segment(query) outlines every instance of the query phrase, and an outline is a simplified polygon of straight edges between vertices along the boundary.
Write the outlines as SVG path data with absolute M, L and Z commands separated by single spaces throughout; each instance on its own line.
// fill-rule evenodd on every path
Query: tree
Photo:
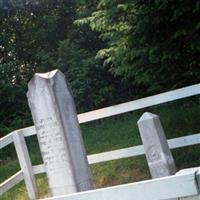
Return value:
M 0 30 L 0 51 L 1 55 L 0 64 L 0 94 L 1 98 L 0 103 L 1 111 L 0 115 L 1 123 L 1 132 L 8 132 L 7 127 L 11 127 L 13 129 L 25 126 L 31 122 L 30 113 L 27 104 L 26 96 L 27 84 L 28 82 L 35 72 L 41 72 L 48 71 L 56 67 L 56 65 L 58 54 L 59 42 L 66 38 L 67 33 L 70 32 L 74 17 L 74 5 L 73 1 L 69 1 L 61 0 L 63 1 L 46 0 L 41 2 L 38 4 L 29 4 L 18 7 L 9 7 L 6 9 L 0 8 L 0 15 L 1 19 Z
M 20 128 L 32 124 L 26 98 L 27 84 L 35 72 L 45 72 L 57 68 L 61 69 L 65 74 L 72 88 L 78 110 L 78 112 L 89 110 L 123 101 L 126 96 L 130 93 L 130 90 L 125 89 L 126 85 L 121 84 L 121 77 L 115 78 L 107 69 L 102 67 L 102 62 L 95 60 L 95 55 L 98 50 L 104 47 L 104 43 L 98 37 L 99 34 L 95 32 L 87 25 L 79 27 L 73 24 L 75 18 L 83 17 L 91 13 L 96 4 L 90 1 L 68 1 L 42 0 L 37 5 L 36 1 L 26 4 L 21 4 L 16 7 L 10 0 L 6 10 L 0 7 L 1 22 L 0 26 L 1 30 L 0 36 L 1 44 L 0 48 L 1 52 L 0 79 L 0 94 L 2 97 L 0 100 L 1 111 L 0 116 L 1 121 L 0 128 L 2 133 L 7 133 L 14 129 Z
M 179 0 L 175 1 L 167 0 L 162 1 L 158 0 L 148 1 L 135 0 L 133 1 L 127 0 L 123 1 L 119 0 L 115 1 L 101 0 L 91 16 L 80 19 L 76 23 L 80 25 L 85 24 L 89 24 L 92 29 L 100 33 L 100 38 L 106 42 L 107 46 L 99 50 L 96 57 L 102 59 L 105 66 L 107 66 L 113 74 L 123 76 L 132 86 L 145 89 L 147 93 L 152 93 L 168 89 L 182 86 L 198 82 L 200 75 L 200 58 L 199 54 L 200 50 L 200 28 L 199 19 L 200 5 L 199 1 Z

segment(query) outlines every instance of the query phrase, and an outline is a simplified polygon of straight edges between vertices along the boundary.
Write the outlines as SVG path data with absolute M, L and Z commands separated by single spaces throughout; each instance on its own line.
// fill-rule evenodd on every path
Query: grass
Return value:
M 22 181 L 7 192 L 1 197 L 1 200 L 28 200 L 28 196 L 25 188 L 25 184 L 24 181 Z M 45 174 L 39 174 L 41 175 L 36 175 L 36 182 L 38 190 L 38 195 L 43 198 L 48 197 L 49 195 L 47 183 L 47 179 Z
M 138 132 L 137 123 L 138 120 L 144 112 L 148 111 L 153 113 L 159 115 L 167 138 L 173 138 L 200 132 L 200 108 L 199 97 L 195 97 L 184 100 L 180 100 L 176 102 L 169 103 L 130 113 L 124 114 L 118 116 L 100 120 L 81 125 L 84 140 L 86 148 L 87 154 L 92 154 L 137 145 L 142 143 Z M 126 183 L 149 179 L 150 176 L 145 156 L 138 156 L 136 157 L 123 159 L 91 165 L 91 169 L 94 182 L 97 188 Z M 200 166 L 200 158 L 199 154 L 200 150 L 200 145 L 193 145 L 195 146 L 180 148 L 172 151 L 178 170 L 184 168 Z M 20 169 L 15 155 L 0 166 L 0 180 L 3 181 Z M 2 200 L 18 199 L 22 200 L 27 199 L 26 189 L 25 191 L 24 183 L 20 183 L 2 196 Z M 31 136 L 27 141 L 28 147 L 33 165 L 41 163 L 41 156 L 39 152 L 38 144 L 35 136 Z M 36 177 L 39 190 L 39 196 L 42 198 L 48 195 L 46 175 L 37 175 Z M 6 155 L 6 148 L 2 150 L 2 155 Z

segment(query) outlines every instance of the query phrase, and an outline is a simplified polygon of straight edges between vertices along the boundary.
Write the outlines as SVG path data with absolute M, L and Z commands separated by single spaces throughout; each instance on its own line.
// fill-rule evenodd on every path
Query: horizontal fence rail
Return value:
M 196 196 L 198 200 L 200 197 L 199 193 L 200 193 L 198 184 L 200 183 L 195 181 L 200 179 L 200 171 L 195 171 L 193 170 L 188 173 L 177 175 L 156 179 L 139 182 L 127 184 L 111 187 L 100 189 L 83 192 L 55 197 L 48 198 L 42 199 L 45 200 L 102 200 L 133 200 L 134 196 L 138 200 L 145 200 L 149 199 L 152 200 L 165 199 L 178 198 Z
M 1 195 L 7 191 L 20 182 L 24 179 L 22 171 L 21 170 L 15 174 L 8 179 L 2 183 L 0 185 L 0 195 Z
M 131 157 L 145 154 L 144 150 L 143 145 L 139 145 L 137 146 L 115 150 L 107 152 L 90 155 L 88 157 L 89 164 L 93 164 L 107 161 L 114 160 L 118 159 Z M 170 149 L 172 149 L 189 146 L 192 145 L 200 144 L 200 133 L 197 134 L 186 136 L 181 137 L 168 140 L 168 142 Z
M 13 142 L 13 133 L 15 132 L 11 132 L 11 133 L 0 139 L 0 149 L 4 148 L 4 147 Z
M 83 123 L 112 116 L 132 111 L 152 106 L 172 101 L 192 96 L 200 94 L 200 84 L 196 84 L 196 85 L 189 86 L 184 88 L 178 89 L 171 91 L 159 94 L 144 98 L 120 104 L 113 106 L 92 111 L 84 113 L 78 115 L 79 123 Z

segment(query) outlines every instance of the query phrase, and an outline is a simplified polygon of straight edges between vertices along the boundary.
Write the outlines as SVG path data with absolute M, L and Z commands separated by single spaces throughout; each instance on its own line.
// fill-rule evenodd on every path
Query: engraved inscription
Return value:
M 62 133 L 62 129 L 55 117 L 49 117 L 47 118 L 39 119 L 37 124 L 36 127 L 38 133 L 38 137 L 40 145 L 41 151 L 46 169 L 52 173 L 56 173 L 66 169 L 69 164 L 66 154 L 66 147 L 64 138 L 64 134 Z
M 159 152 L 158 153 L 158 149 L 154 146 L 150 146 L 147 150 L 147 157 L 149 161 L 150 162 L 154 162 L 158 160 L 160 160 L 161 156 Z

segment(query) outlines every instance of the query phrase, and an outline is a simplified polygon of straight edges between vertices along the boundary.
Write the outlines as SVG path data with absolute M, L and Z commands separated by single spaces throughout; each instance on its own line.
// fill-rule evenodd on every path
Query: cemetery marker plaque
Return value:
M 49 187 L 53 196 L 62 195 L 92 189 L 93 185 L 91 179 L 91 175 L 85 150 L 77 117 L 77 115 L 73 99 L 67 83 L 66 82 L 63 74 L 58 69 L 47 73 L 36 73 L 29 83 L 27 96 L 33 119 L 36 129 L 41 152 L 47 175 Z

